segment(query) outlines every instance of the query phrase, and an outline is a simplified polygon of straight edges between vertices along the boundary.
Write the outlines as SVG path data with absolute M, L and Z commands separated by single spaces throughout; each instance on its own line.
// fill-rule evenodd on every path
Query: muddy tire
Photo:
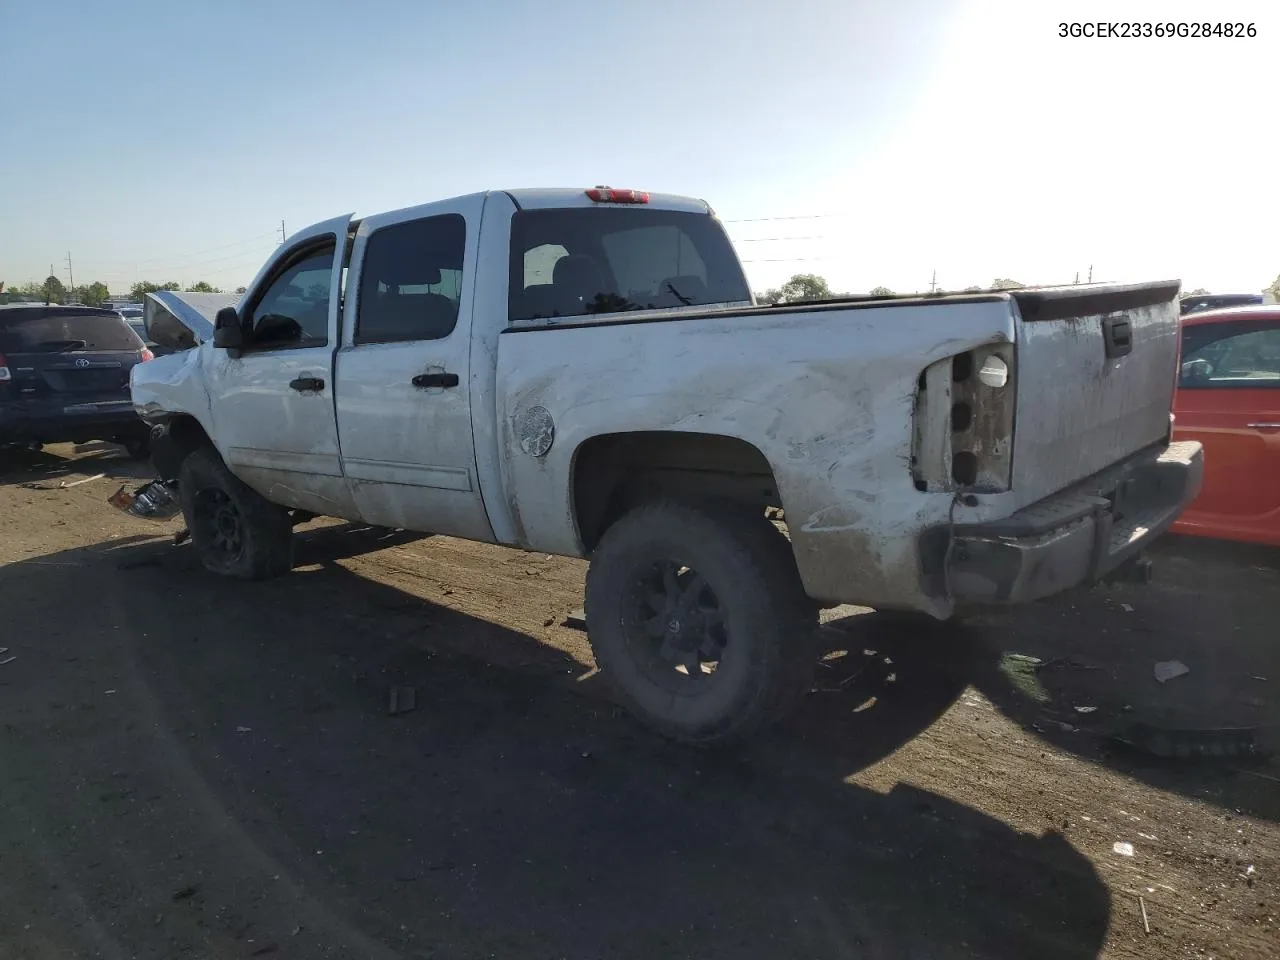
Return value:
M 815 664 L 818 606 L 804 594 L 788 540 L 766 518 L 732 507 L 659 500 L 633 509 L 608 528 L 592 557 L 586 581 L 586 614 L 588 633 L 598 667 L 625 706 L 642 721 L 667 736 L 684 742 L 710 744 L 739 740 L 784 716 L 809 689 Z
M 288 511 L 268 501 L 233 475 L 215 450 L 203 446 L 187 456 L 181 466 L 179 488 L 184 517 L 194 546 L 204 568 L 219 575 L 246 580 L 262 580 L 285 574 L 291 570 L 293 554 L 292 522 Z

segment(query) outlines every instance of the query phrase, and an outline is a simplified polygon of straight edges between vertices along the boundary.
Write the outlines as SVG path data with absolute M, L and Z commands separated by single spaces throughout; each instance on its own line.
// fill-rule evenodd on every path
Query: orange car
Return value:
M 1202 491 L 1171 529 L 1177 533 L 1280 546 L 1280 304 L 1219 309 L 1185 315 L 1182 321 L 1181 369 L 1174 403 L 1175 439 L 1201 441 L 1205 452 L 1205 471 Z

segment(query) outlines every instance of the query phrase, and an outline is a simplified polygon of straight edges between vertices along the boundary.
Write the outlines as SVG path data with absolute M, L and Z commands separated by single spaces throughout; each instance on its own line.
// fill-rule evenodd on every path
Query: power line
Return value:
M 782 241 L 795 241 L 818 240 L 825 239 L 825 236 L 820 235 L 816 236 L 769 237 L 757 238 L 748 238 L 734 239 L 733 243 L 767 242 Z
M 203 250 L 154 258 L 146 258 L 135 260 L 98 261 L 84 261 L 92 264 L 107 265 L 114 264 L 122 266 L 138 266 L 156 263 L 165 263 L 174 264 L 178 261 L 240 246 L 270 237 L 274 237 L 277 233 L 274 229 L 268 232 L 238 241 L 220 246 Z

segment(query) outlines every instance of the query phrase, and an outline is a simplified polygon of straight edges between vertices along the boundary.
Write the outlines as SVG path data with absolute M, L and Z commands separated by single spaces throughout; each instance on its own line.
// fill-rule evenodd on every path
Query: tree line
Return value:
M 43 282 L 29 282 L 12 288 L 0 280 L 0 302 L 20 300 L 33 300 L 59 304 L 77 303 L 98 308 L 113 298 L 106 284 L 98 281 L 69 288 L 56 276 L 50 276 Z M 203 281 L 185 286 L 175 281 L 160 283 L 139 280 L 130 287 L 128 299 L 141 303 L 147 293 L 162 291 L 173 291 L 203 293 L 223 293 L 220 288 Z M 238 287 L 235 293 L 245 293 L 245 287 Z
M 783 303 L 860 296 L 860 294 L 833 292 L 825 278 L 815 274 L 796 274 L 780 287 L 769 289 L 756 295 L 757 302 L 767 303 Z M 989 287 L 972 286 L 959 291 L 935 290 L 933 295 L 961 292 L 970 293 L 1023 288 L 1024 284 L 1008 278 L 995 278 Z M 868 295 L 874 297 L 887 297 L 896 295 L 894 291 L 885 286 L 876 286 L 869 291 Z
M 780 287 L 769 289 L 755 295 L 758 303 L 784 303 L 861 296 L 857 294 L 833 292 L 825 278 L 815 274 L 796 274 Z M 951 293 L 974 293 L 1024 288 L 1025 284 L 1009 278 L 995 278 L 988 287 L 971 286 L 957 291 L 935 290 L 932 295 L 939 296 Z M 1271 296 L 1274 301 L 1280 303 L 1280 275 L 1274 282 L 1262 291 Z M 878 286 L 871 289 L 868 295 L 873 297 L 894 296 L 895 292 L 884 286 Z M 1184 292 L 1183 296 L 1209 294 L 1209 290 L 1199 288 Z

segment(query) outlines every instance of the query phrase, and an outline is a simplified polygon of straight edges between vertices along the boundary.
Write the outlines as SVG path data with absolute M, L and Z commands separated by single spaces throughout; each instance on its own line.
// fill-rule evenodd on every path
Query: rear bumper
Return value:
M 119 401 L 93 402 L 53 402 L 0 404 L 0 442 L 35 441 L 51 443 L 62 442 L 78 442 L 136 435 L 145 436 L 148 428 L 138 416 L 129 399 Z
M 973 526 L 956 526 L 947 564 L 947 579 L 953 598 L 961 605 L 1016 604 L 1034 601 L 1107 577 L 1140 553 L 1145 546 L 1167 530 L 1200 491 L 1203 475 L 1203 452 L 1199 442 L 1185 441 L 1149 449 L 998 522 Z

